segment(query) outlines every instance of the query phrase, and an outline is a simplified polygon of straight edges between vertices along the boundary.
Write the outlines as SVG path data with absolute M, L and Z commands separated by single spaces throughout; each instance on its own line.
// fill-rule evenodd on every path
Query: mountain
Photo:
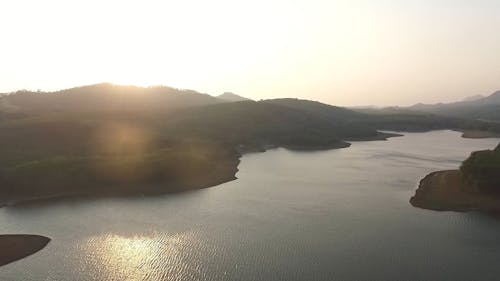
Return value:
M 297 110 L 299 110 L 331 120 L 348 120 L 352 121 L 361 119 L 367 116 L 365 115 L 349 109 L 326 104 L 314 101 L 291 98 L 283 98 L 281 99 L 273 99 L 263 101 L 267 103 L 281 106 Z
M 311 150 L 341 148 L 349 146 L 348 139 L 383 139 L 392 135 L 379 133 L 374 128 L 358 123 L 353 123 L 350 117 L 358 118 L 361 114 L 344 109 L 314 102 L 291 100 L 245 101 L 190 107 L 173 111 L 121 111 L 93 112 L 87 111 L 59 112 L 0 122 L 0 204 L 41 198 L 82 195 L 117 196 L 132 194 L 153 194 L 209 187 L 235 179 L 240 153 L 251 151 L 259 151 L 278 146 L 299 150 Z M 313 108 L 321 108 L 321 112 L 316 114 Z
M 225 101 L 231 102 L 246 101 L 250 100 L 250 99 L 240 96 L 230 92 L 226 92 L 216 97 L 218 98 Z
M 346 109 L 328 105 L 317 102 L 292 99 L 249 101 L 219 104 L 194 108 L 177 113 L 170 118 L 169 135 L 183 136 L 190 139 L 208 139 L 220 143 L 224 143 L 231 146 L 264 147 L 269 145 L 291 147 L 306 149 L 331 148 L 345 145 L 344 140 L 358 138 L 381 138 L 381 134 L 373 127 L 364 125 L 361 121 L 367 118 L 362 114 Z
M 470 96 L 463 99 L 462 101 L 475 101 L 483 98 L 486 96 L 480 95 L 472 95 L 474 96 Z
M 167 87 L 154 87 L 148 88 L 99 84 L 49 93 L 18 92 L 1 98 L 2 110 L 0 116 L 0 204 L 21 200 L 80 195 L 105 195 L 152 194 L 203 188 L 234 180 L 241 153 L 264 150 L 271 147 L 283 147 L 296 150 L 316 150 L 348 147 L 353 140 L 382 140 L 395 135 L 382 133 L 377 130 L 425 131 L 439 129 L 470 130 L 500 132 L 500 123 L 441 116 L 429 113 L 392 113 L 367 114 L 314 101 L 295 99 L 281 99 L 229 102 L 193 91 L 180 90 Z
M 110 112 L 117 111 L 163 111 L 192 106 L 198 106 L 219 103 L 223 101 L 209 95 L 190 90 L 183 90 L 162 86 L 149 87 L 123 86 L 115 85 L 108 83 L 99 84 L 79 87 L 53 92 L 40 92 L 20 91 L 0 97 L 0 112 L 7 112 L 11 113 L 16 112 L 34 113 L 36 114 L 54 112 L 81 112 L 104 111 Z
M 427 104 L 417 104 L 405 109 L 416 111 L 420 111 L 432 113 L 440 115 L 458 117 L 472 119 L 478 119 L 496 121 L 500 121 L 500 91 L 498 91 L 486 97 L 475 96 L 459 102 L 449 103 Z

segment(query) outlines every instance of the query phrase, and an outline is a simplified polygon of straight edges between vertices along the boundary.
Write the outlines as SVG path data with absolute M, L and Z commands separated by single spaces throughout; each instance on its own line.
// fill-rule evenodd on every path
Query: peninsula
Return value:
M 500 143 L 496 149 L 473 152 L 469 158 L 465 160 L 459 170 L 455 170 L 434 172 L 422 179 L 415 195 L 410 199 L 410 203 L 416 207 L 441 211 L 471 211 L 500 212 Z

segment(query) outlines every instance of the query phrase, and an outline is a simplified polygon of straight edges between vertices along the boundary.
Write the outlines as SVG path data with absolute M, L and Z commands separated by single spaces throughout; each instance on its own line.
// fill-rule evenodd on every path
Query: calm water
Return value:
M 457 168 L 472 150 L 494 148 L 499 139 L 473 140 L 460 138 L 457 132 L 439 131 L 428 133 L 413 133 L 384 142 L 359 142 L 347 149 L 318 152 L 293 152 L 283 149 L 243 156 L 238 180 L 205 190 L 153 198 L 113 199 L 61 202 L 49 205 L 0 208 L 0 233 L 34 233 L 50 236 L 54 240 L 42 251 L 28 258 L 0 268 L 0 280 L 267 280 L 498 280 L 500 273 L 500 219 L 474 213 L 435 212 L 413 208 L 408 202 L 419 180 L 433 170 Z

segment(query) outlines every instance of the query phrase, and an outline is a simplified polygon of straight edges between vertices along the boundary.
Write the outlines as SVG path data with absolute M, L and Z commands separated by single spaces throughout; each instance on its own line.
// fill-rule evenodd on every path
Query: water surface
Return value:
M 374 142 L 355 142 L 350 148 L 318 152 L 294 152 L 283 149 L 245 155 L 239 167 L 238 180 L 211 188 L 182 194 L 122 199 L 69 200 L 53 203 L 0 209 L 0 233 L 33 233 L 47 236 L 53 239 L 47 247 L 35 255 L 0 268 L 0 280 L 265 280 L 497 280 L 500 275 L 500 219 L 476 213 L 437 212 L 413 208 L 408 202 L 421 178 L 431 171 L 457 168 L 471 151 L 494 148 L 499 139 L 462 139 L 458 133 L 450 131 L 437 131 L 428 133 L 408 133 L 403 137 Z

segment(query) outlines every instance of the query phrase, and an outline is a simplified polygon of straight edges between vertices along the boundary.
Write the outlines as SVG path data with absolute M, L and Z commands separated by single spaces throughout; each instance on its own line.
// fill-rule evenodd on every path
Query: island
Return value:
M 469 158 L 464 161 L 459 170 L 453 170 L 433 172 L 422 179 L 415 194 L 409 201 L 413 206 L 426 209 L 442 211 L 469 211 L 500 212 L 500 144 L 493 150 L 476 151 L 472 153 Z
M 12 234 L 10 235 L 0 235 L 0 266 L 2 266 L 21 259 L 33 254 L 39 251 L 45 247 L 49 243 L 51 239 L 47 237 L 37 235 L 17 234 Z

